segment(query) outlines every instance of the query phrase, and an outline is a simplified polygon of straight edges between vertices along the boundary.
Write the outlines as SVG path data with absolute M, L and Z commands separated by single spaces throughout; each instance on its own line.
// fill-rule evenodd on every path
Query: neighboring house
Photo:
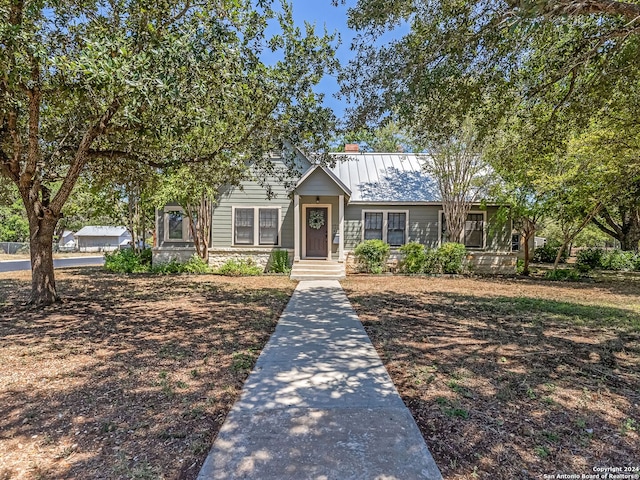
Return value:
M 76 246 L 75 235 L 73 231 L 65 230 L 61 236 L 59 240 L 59 251 L 64 252 L 68 252 L 76 250 Z
M 111 226 L 85 226 L 75 234 L 78 251 L 83 252 L 104 252 L 113 251 L 122 248 L 127 248 L 131 246 L 132 237 L 126 227 L 120 226 L 115 227 Z
M 364 240 L 377 238 L 389 243 L 394 250 L 413 240 L 433 248 L 441 244 L 446 230 L 442 206 L 434 179 L 424 172 L 419 155 L 399 153 L 355 153 L 334 154 L 335 166 L 314 165 L 300 153 L 296 166 L 297 172 L 289 188 L 275 177 L 265 179 L 275 197 L 267 199 L 266 188 L 255 181 L 246 181 L 238 188 L 230 188 L 222 194 L 213 214 L 210 263 L 216 267 L 231 258 L 251 258 L 265 266 L 273 249 L 287 249 L 294 264 L 294 273 L 298 264 L 309 266 L 311 260 L 352 264 L 355 246 Z M 516 258 L 511 252 L 511 225 L 498 226 L 495 219 L 498 206 L 489 206 L 483 210 L 478 203 L 469 214 L 464 236 L 461 240 L 474 255 L 473 264 L 484 270 L 499 271 L 514 271 Z M 156 214 L 157 246 L 154 250 L 154 262 L 166 262 L 173 258 L 184 260 L 194 253 L 189 237 L 188 220 L 178 206 L 167 206 Z M 284 159 L 273 159 L 282 166 Z

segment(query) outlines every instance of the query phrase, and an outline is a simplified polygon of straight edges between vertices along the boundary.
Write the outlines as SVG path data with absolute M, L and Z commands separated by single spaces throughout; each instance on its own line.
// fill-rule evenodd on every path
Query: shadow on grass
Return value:
M 100 268 L 58 271 L 58 288 L 65 302 L 39 310 L 21 304 L 28 296 L 30 285 L 26 280 L 0 280 L 0 363 L 3 367 L 3 380 L 0 392 L 0 456 L 3 460 L 0 478 L 11 478 L 27 471 L 35 478 L 194 478 L 216 434 L 292 292 L 292 284 L 285 280 L 259 279 L 248 285 L 216 278 L 184 276 L 121 276 L 104 273 Z
M 347 293 L 408 407 L 412 412 L 445 478 L 537 478 L 550 473 L 592 473 L 592 466 L 605 466 L 640 457 L 640 317 L 630 309 L 541 299 L 524 291 L 515 297 L 491 296 L 489 285 L 487 295 L 444 292 L 414 292 L 409 288 L 395 293 L 390 283 L 385 291 L 372 293 L 354 283 L 347 286 Z

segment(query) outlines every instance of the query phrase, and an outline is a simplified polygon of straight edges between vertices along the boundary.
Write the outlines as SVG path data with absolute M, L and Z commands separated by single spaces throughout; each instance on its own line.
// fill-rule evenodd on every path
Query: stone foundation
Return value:
M 165 247 L 161 248 L 152 248 L 152 264 L 156 265 L 168 263 L 174 261 L 181 263 L 187 262 L 195 253 L 195 249 L 192 247 L 180 247 L 170 248 Z
M 469 252 L 467 256 L 467 262 L 468 268 L 472 273 L 485 274 L 501 274 L 512 275 L 516 273 L 517 255 L 510 253 L 486 252 Z
M 228 248 L 225 249 L 218 248 L 209 250 L 209 265 L 213 268 L 218 268 L 225 264 L 229 260 L 233 259 L 238 261 L 243 260 L 251 260 L 264 269 L 267 270 L 269 266 L 269 261 L 273 250 L 283 250 L 288 251 L 289 259 L 289 264 L 291 265 L 293 258 L 293 250 L 285 249 L 250 249 Z

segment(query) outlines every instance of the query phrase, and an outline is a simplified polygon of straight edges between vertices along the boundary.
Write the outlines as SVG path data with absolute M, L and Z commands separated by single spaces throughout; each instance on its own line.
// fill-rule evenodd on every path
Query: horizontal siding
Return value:
M 214 248 L 222 248 L 231 246 L 233 240 L 232 223 L 232 207 L 259 207 L 264 206 L 281 208 L 281 248 L 293 248 L 293 233 L 294 227 L 292 201 L 289 197 L 289 191 L 281 180 L 274 176 L 268 176 L 263 187 L 256 181 L 251 179 L 241 182 L 240 186 L 231 188 L 223 194 L 214 210 L 212 228 L 212 244 Z M 279 159 L 272 160 L 276 168 L 284 168 L 284 163 Z M 269 189 L 273 197 L 268 199 Z

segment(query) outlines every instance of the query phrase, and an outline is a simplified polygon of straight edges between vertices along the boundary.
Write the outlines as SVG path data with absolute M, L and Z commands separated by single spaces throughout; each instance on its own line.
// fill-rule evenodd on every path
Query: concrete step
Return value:
M 313 274 L 297 274 L 292 272 L 289 279 L 301 281 L 320 280 L 338 280 L 338 281 L 346 279 L 346 274 L 323 275 Z

